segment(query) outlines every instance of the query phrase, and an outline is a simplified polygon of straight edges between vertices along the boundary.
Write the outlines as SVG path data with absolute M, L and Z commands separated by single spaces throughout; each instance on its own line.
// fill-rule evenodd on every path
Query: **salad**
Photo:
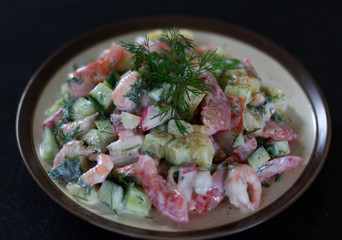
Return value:
M 47 174 L 59 184 L 65 185 L 67 190 L 79 201 L 102 203 L 117 215 L 123 212 L 148 216 L 151 207 L 156 208 L 161 214 L 176 222 L 189 222 L 189 211 L 201 214 L 216 208 L 226 196 L 232 205 L 244 212 L 257 210 L 262 201 L 261 196 L 264 187 L 269 187 L 275 182 L 280 180 L 283 174 L 300 166 L 302 157 L 291 155 L 288 142 L 296 139 L 297 135 L 281 118 L 287 107 L 286 97 L 280 89 L 266 87 L 261 84 L 261 80 L 248 58 L 239 60 L 231 57 L 221 49 L 211 45 L 195 46 L 192 33 L 186 30 L 172 29 L 166 32 L 156 30 L 144 37 L 138 37 L 134 43 L 113 43 L 109 49 L 104 50 L 97 60 L 84 66 L 77 66 L 67 77 L 67 81 L 61 87 L 61 97 L 46 112 L 47 118 L 42 125 L 43 137 L 40 147 L 41 158 L 52 165 Z

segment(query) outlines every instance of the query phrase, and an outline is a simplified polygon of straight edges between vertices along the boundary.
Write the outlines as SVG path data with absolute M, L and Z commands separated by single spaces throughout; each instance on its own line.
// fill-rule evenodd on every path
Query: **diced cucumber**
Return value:
M 188 145 L 190 149 L 190 151 L 191 161 L 197 165 L 201 167 L 205 167 L 208 168 L 211 166 L 215 151 L 212 141 L 206 136 L 200 135 L 190 135 L 190 136 L 187 140 Z
M 257 114 L 251 113 L 253 112 L 246 108 L 245 107 L 243 114 L 243 120 L 244 128 L 248 131 L 254 131 L 258 129 L 263 129 L 265 125 L 265 123 Z
M 71 113 L 72 117 L 76 120 L 81 119 L 85 117 L 89 116 L 97 112 L 95 105 L 93 103 L 82 97 L 76 99 L 73 104 L 71 108 Z
M 108 151 L 107 147 L 110 142 L 114 140 L 114 138 L 115 138 L 113 134 L 109 132 L 97 130 L 98 129 L 92 129 L 83 136 L 82 139 L 87 145 L 92 146 L 97 150 L 102 152 L 105 153 Z
M 182 165 L 186 164 L 190 162 L 191 158 L 190 148 L 188 142 L 187 142 L 185 137 L 181 137 L 169 142 L 165 145 L 165 159 L 171 163 L 175 165 Z
M 51 129 L 47 127 L 46 126 L 43 133 L 43 137 L 42 142 L 40 145 L 40 155 L 43 160 L 48 161 L 53 161 L 55 156 L 59 151 L 60 150 L 59 147 L 56 137 Z
M 165 155 L 165 149 L 164 151 L 165 146 L 168 142 L 172 140 L 172 135 L 168 134 L 168 133 L 155 130 L 146 135 L 143 144 L 142 148 L 142 152 L 148 152 L 154 155 L 159 158 L 163 158 Z
M 114 133 L 114 128 L 110 121 L 106 119 L 104 120 L 99 120 L 95 121 L 95 124 L 98 130 L 101 131 L 105 131 L 110 133 Z
M 180 132 L 179 129 L 176 124 L 176 121 L 172 119 L 172 120 L 169 121 L 168 126 L 168 133 L 172 134 L 173 135 L 177 138 L 178 137 L 187 136 L 194 131 L 193 126 L 189 123 L 185 122 L 187 121 L 180 120 L 180 123 L 185 127 L 186 131 L 183 136 Z
M 107 131 L 102 131 L 98 130 L 98 135 L 100 140 L 101 146 L 101 151 L 105 153 L 108 151 L 107 147 L 110 143 L 114 141 L 116 137 L 117 136 L 113 134 L 115 133 L 111 133 Z
M 83 187 L 75 183 L 74 183 L 71 182 L 66 185 L 66 189 L 75 197 L 82 200 L 91 202 L 96 200 L 95 192 L 96 191 L 92 190 L 88 193 L 87 194 L 87 190 Z
M 61 99 L 57 100 L 48 110 L 47 109 L 45 113 L 47 116 L 51 116 L 55 113 L 61 108 L 63 107 L 63 103 L 64 103 L 63 99 Z
M 205 93 L 200 93 L 196 94 L 190 90 L 195 88 L 189 87 L 189 90 L 191 91 L 187 91 L 187 95 L 186 93 L 182 94 L 184 95 L 184 99 L 186 103 L 187 103 L 193 114 L 196 109 L 204 97 L 205 95 Z
M 119 185 L 115 183 L 108 180 L 105 180 L 102 184 L 98 192 L 97 191 L 97 196 L 100 201 L 106 203 L 109 207 L 111 210 L 115 210 L 123 200 L 124 195 L 124 191 L 122 187 Z
M 108 114 L 113 110 L 114 106 L 112 99 L 113 90 L 108 87 L 104 84 L 103 83 L 99 83 L 89 94 L 89 98 L 100 110 L 104 111 L 105 114 Z
M 110 74 L 109 74 L 104 82 L 105 86 L 106 86 L 113 90 L 116 86 L 120 79 L 120 76 L 116 70 L 112 70 Z
M 236 148 L 237 147 L 245 144 L 245 142 L 242 134 L 240 133 L 236 138 L 233 144 L 232 148 Z
M 68 83 L 65 83 L 61 85 L 61 97 L 64 98 L 69 98 L 71 96 L 70 91 L 70 87 L 69 89 Z
M 260 146 L 255 152 L 248 157 L 248 163 L 252 168 L 256 169 L 264 164 L 271 158 L 270 156 L 263 146 Z
M 246 86 L 251 88 L 252 90 L 252 94 L 257 93 L 255 92 L 260 92 L 261 83 L 259 79 L 253 77 L 245 76 L 240 76 L 242 77 L 238 77 L 234 83 L 237 85 L 242 86 Z
M 274 142 L 265 144 L 265 148 L 271 157 L 274 158 L 280 157 L 286 155 L 290 153 L 290 150 L 289 145 L 287 141 L 283 141 L 279 142 Z
M 141 120 L 141 117 L 135 115 L 127 112 L 122 112 L 121 115 L 121 121 L 124 127 L 124 128 L 129 129 L 133 129 L 138 126 Z
M 86 157 L 82 156 L 77 157 L 79 158 L 81 171 L 83 173 L 87 172 L 89 169 L 90 168 L 89 163 Z
M 164 90 L 162 87 L 160 88 L 156 88 L 148 92 L 148 96 L 153 100 L 157 102 L 158 101 L 159 101 L 162 94 Z
M 125 208 L 128 210 L 135 212 L 141 213 L 147 215 L 151 207 L 151 202 L 147 196 L 143 191 L 143 190 L 135 186 L 132 186 L 128 191 L 126 197 L 126 203 Z
M 225 94 L 228 95 L 234 96 L 245 99 L 245 104 L 248 104 L 252 99 L 252 88 L 248 86 L 232 85 L 228 85 L 225 89 Z

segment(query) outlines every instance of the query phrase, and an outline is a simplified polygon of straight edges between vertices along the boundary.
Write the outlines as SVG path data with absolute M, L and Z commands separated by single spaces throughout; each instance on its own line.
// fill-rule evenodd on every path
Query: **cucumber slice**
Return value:
M 88 194 L 85 188 L 81 186 L 76 183 L 73 183 L 71 182 L 66 185 L 66 189 L 75 197 L 82 200 L 90 202 L 92 202 L 96 200 L 95 191 L 93 190 L 89 191 L 91 192 L 89 193 Z
M 115 183 L 108 180 L 105 180 L 102 184 L 97 194 L 98 199 L 108 205 L 111 210 L 115 210 L 120 204 L 123 200 L 124 195 L 124 191 L 122 187 L 120 185 L 116 184 Z
M 108 120 L 99 120 L 95 121 L 95 124 L 98 130 L 107 132 L 112 133 L 114 133 L 114 128 L 110 121 Z
M 287 141 L 283 141 L 279 142 L 274 142 L 265 144 L 265 148 L 269 154 L 272 158 L 277 158 L 286 155 L 290 153 L 290 150 L 289 145 Z
M 74 102 L 72 106 L 71 107 L 71 114 L 72 118 L 76 120 L 81 119 L 85 117 L 89 116 L 97 112 L 95 105 L 93 103 L 82 97 L 81 97 L 74 101 Z
M 191 154 L 189 145 L 185 137 L 181 137 L 167 143 L 164 150 L 165 152 L 165 159 L 171 163 L 175 165 L 182 165 L 187 164 L 190 162 L 191 158 Z
M 173 135 L 177 138 L 180 137 L 187 136 L 193 132 L 194 132 L 194 130 L 193 126 L 189 123 L 185 121 L 181 120 L 180 121 L 181 124 L 185 127 L 186 131 L 184 134 L 184 135 L 180 133 L 178 126 L 177 128 L 176 121 L 173 119 L 169 121 L 168 126 L 168 130 L 167 128 L 168 133 L 172 134 Z
M 79 156 L 78 159 L 79 157 L 81 172 L 83 173 L 87 172 L 90 168 L 89 162 L 88 162 L 87 158 L 83 156 Z
M 233 144 L 232 148 L 236 148 L 237 147 L 245 144 L 245 142 L 242 134 L 240 133 L 236 138 Z
M 143 144 L 142 148 L 142 152 L 147 152 L 159 158 L 163 158 L 165 155 L 165 149 L 164 151 L 165 146 L 168 142 L 172 140 L 172 135 L 171 135 L 167 133 L 156 130 L 155 130 L 146 135 Z
M 159 101 L 164 90 L 162 87 L 160 88 L 156 88 L 148 92 L 148 96 L 153 100 L 157 102 Z
M 270 156 L 263 146 L 260 146 L 253 154 L 248 157 L 248 164 L 255 169 L 256 169 L 264 164 L 270 159 L 272 158 Z
M 107 147 L 110 142 L 114 141 L 115 136 L 111 133 L 110 132 L 102 131 L 96 129 L 92 129 L 82 137 L 82 139 L 87 145 L 92 146 L 97 150 L 102 152 L 105 153 L 108 151 Z
M 61 85 L 61 97 L 64 98 L 69 98 L 71 96 L 70 89 L 68 85 L 68 83 L 65 83 Z
M 48 161 L 53 161 L 55 156 L 59 151 L 60 150 L 59 147 L 56 137 L 51 129 L 47 127 L 45 127 L 43 134 L 43 139 L 41 144 L 40 145 L 40 155 L 43 160 Z
M 245 104 L 248 104 L 252 99 L 252 88 L 248 86 L 234 85 L 228 85 L 225 89 L 225 94 L 228 95 L 234 96 L 245 99 Z
M 132 129 L 138 126 L 141 120 L 141 117 L 135 115 L 127 112 L 122 112 L 121 115 L 121 121 L 124 127 L 124 128 L 128 129 Z
M 142 189 L 135 187 L 137 186 L 132 186 L 128 191 L 126 197 L 126 203 L 125 208 L 128 210 L 135 212 L 141 213 L 145 215 L 147 215 L 151 207 L 151 202 L 147 196 L 143 191 Z
M 120 76 L 116 70 L 112 70 L 110 74 L 109 74 L 104 82 L 104 84 L 108 87 L 113 90 L 117 85 L 117 84 L 120 80 Z
M 47 109 L 45 113 L 47 116 L 51 116 L 55 113 L 61 108 L 63 107 L 63 103 L 64 103 L 63 99 L 58 99 L 48 110 Z
M 113 110 L 114 106 L 112 99 L 113 90 L 106 86 L 105 84 L 101 83 L 100 82 L 89 94 L 89 99 L 101 110 L 106 114 L 108 114 Z

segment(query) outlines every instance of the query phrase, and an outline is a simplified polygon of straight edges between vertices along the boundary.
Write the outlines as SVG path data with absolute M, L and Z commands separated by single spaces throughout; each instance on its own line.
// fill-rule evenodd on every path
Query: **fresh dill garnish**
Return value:
M 185 98 L 193 94 L 196 96 L 210 91 L 210 85 L 200 78 L 200 75 L 206 72 L 214 73 L 217 70 L 222 69 L 223 62 L 217 56 L 216 51 L 208 51 L 201 57 L 194 54 L 193 50 L 195 46 L 192 40 L 185 37 L 180 33 L 178 29 L 174 28 L 169 31 L 161 37 L 166 46 L 159 51 L 152 51 L 153 43 L 152 44 L 146 36 L 144 43 L 136 43 L 134 44 L 122 43 L 125 48 L 134 55 L 133 57 L 135 69 L 139 72 L 139 78 L 142 82 L 136 82 L 132 87 L 132 92 L 126 96 L 130 98 L 133 102 L 138 102 L 141 97 L 141 88 L 150 91 L 156 88 L 162 88 L 165 83 L 171 87 L 164 89 L 159 100 L 154 104 L 160 109 L 160 113 L 154 117 L 164 118 L 169 115 L 174 119 L 178 128 L 182 134 L 186 133 L 186 129 L 183 125 L 180 120 L 190 121 L 192 115 L 192 111 Z M 231 67 L 223 66 L 225 70 Z
M 121 150 L 121 152 L 126 152 L 134 149 L 140 146 L 142 144 L 139 144 L 135 145 L 131 147 L 124 149 Z
M 239 117 L 239 115 L 236 109 L 234 109 L 239 107 L 235 104 L 231 103 L 231 102 L 227 96 L 227 98 L 228 102 L 231 109 L 236 116 Z
M 252 129 L 254 130 L 249 131 L 246 129 L 244 129 L 244 134 L 247 135 L 254 133 L 261 129 L 262 128 L 255 128 L 257 129 Z
M 249 103 L 245 106 L 249 109 L 259 114 L 262 119 L 263 116 L 266 112 L 265 106 L 266 104 L 255 105 L 250 103 Z

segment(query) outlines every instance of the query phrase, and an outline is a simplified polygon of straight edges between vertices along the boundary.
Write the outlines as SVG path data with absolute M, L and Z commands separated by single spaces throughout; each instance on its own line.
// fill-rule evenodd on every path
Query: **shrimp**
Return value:
M 278 123 L 273 121 L 268 121 L 263 129 L 252 134 L 254 136 L 259 136 L 265 138 L 267 138 L 269 142 L 280 141 L 291 141 L 296 139 L 297 137 L 296 133 L 288 126 L 282 123 Z
M 80 156 L 84 156 L 87 157 L 87 156 L 95 151 L 93 147 L 91 146 L 84 146 L 82 141 L 74 140 L 72 140 L 65 144 L 62 148 L 57 154 L 54 159 L 53 164 L 53 168 L 57 167 L 65 158 L 71 158 Z
M 187 204 L 179 188 L 173 179 L 173 178 L 169 172 L 168 181 L 164 180 L 158 173 L 158 171 L 153 160 L 150 156 L 146 155 L 139 156 L 138 165 L 138 173 L 140 177 L 142 185 L 144 188 L 146 194 L 149 198 L 154 206 L 165 216 L 175 221 L 184 223 L 189 221 L 187 206 Z
M 301 162 L 302 162 L 302 158 L 297 156 L 288 155 L 282 157 L 276 158 L 269 161 L 262 166 L 256 170 L 260 180 L 262 182 L 275 175 L 281 173 L 287 172 L 295 169 L 300 166 Z
M 215 78 L 211 75 L 207 75 L 206 79 L 204 81 L 209 85 L 210 91 L 207 93 L 202 102 L 202 110 L 201 114 L 202 120 L 204 126 L 208 126 L 210 129 L 210 135 L 211 135 L 221 130 L 229 129 L 228 128 L 230 124 L 231 116 L 231 110 L 227 98 L 218 84 Z
M 226 193 L 230 200 L 231 204 L 238 208 L 242 211 L 252 211 L 259 207 L 261 200 L 262 187 L 258 176 L 255 172 L 253 168 L 246 164 L 238 164 L 232 166 L 229 171 L 226 179 L 224 183 L 224 188 Z
M 138 135 L 134 135 L 123 138 L 121 138 L 107 146 L 109 150 L 110 154 L 110 156 L 112 160 L 116 166 L 120 167 L 133 163 L 137 161 L 139 157 L 138 153 L 141 146 L 142 146 L 144 139 L 144 135 L 140 135 L 136 134 Z
M 89 160 L 93 160 L 97 161 L 97 165 L 86 172 L 80 176 L 80 179 L 85 185 L 92 186 L 98 183 L 102 183 L 106 178 L 111 171 L 113 169 L 114 165 L 110 157 L 110 156 L 107 155 L 103 153 L 97 153 L 95 154 L 91 154 L 88 158 Z
M 110 72 L 114 69 L 121 59 L 125 49 L 121 46 L 115 43 L 113 43 L 110 49 L 103 52 L 99 59 L 85 66 L 78 69 L 74 72 L 69 74 L 69 83 L 68 85 L 70 89 L 71 97 L 75 98 L 82 97 L 87 97 L 89 93 L 98 83 L 103 82 Z
M 137 81 L 138 77 L 138 72 L 134 71 L 129 71 L 123 75 L 122 76 L 117 86 L 113 92 L 112 96 L 112 100 L 113 100 L 116 107 L 121 110 L 130 111 L 136 108 L 136 103 L 135 103 L 129 98 L 126 95 L 132 91 L 132 85 Z
M 81 119 L 76 120 L 76 121 L 64 124 L 61 127 L 62 130 L 64 135 L 67 135 L 73 132 L 77 127 L 79 128 L 78 131 L 79 133 L 75 135 L 77 136 L 81 136 L 85 135 L 88 131 L 94 128 L 95 128 L 95 120 L 96 120 L 98 116 L 98 112 L 94 114 Z
M 198 171 L 194 179 L 193 184 L 194 189 L 197 194 L 201 194 L 202 195 L 206 194 L 206 193 L 211 185 L 212 179 L 212 178 L 209 171 Z
M 194 193 L 193 196 L 192 201 L 193 199 L 192 204 L 189 209 L 195 212 L 200 213 L 204 213 L 209 211 L 213 209 L 223 200 L 224 196 L 224 180 L 227 174 L 227 168 L 225 167 L 221 167 L 220 169 L 219 167 L 211 177 L 211 184 L 209 188 L 207 190 L 205 194 L 200 194 Z

